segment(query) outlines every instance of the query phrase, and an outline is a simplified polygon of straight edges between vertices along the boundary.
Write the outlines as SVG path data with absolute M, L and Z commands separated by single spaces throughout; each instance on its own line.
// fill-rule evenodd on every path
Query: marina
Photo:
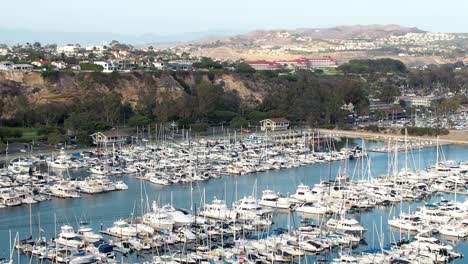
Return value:
M 281 264 L 468 264 L 468 35 L 463 24 L 468 3 L 400 1 L 385 5 L 375 0 L 364 3 L 298 1 L 291 5 L 276 1 L 143 1 L 135 3 L 82 0 L 70 7 L 57 0 L 41 1 L 4 1 L 0 40 L 0 264 Z
M 355 145 L 363 141 L 349 142 L 353 147 L 333 151 L 312 152 L 299 141 L 294 144 L 280 145 L 260 143 L 232 144 L 228 143 L 211 145 L 207 142 L 190 143 L 190 151 L 185 154 L 180 146 L 137 147 L 132 150 L 140 158 L 129 161 L 132 156 L 123 149 L 118 153 L 119 159 L 128 159 L 118 168 L 108 160 L 115 161 L 116 152 L 98 158 L 84 159 L 83 166 L 64 170 L 52 170 L 44 175 L 56 180 L 55 186 L 63 182 L 71 183 L 81 198 L 47 199 L 39 203 L 0 209 L 3 241 L 2 248 L 8 249 L 9 230 L 13 232 L 11 242 L 16 237 L 18 251 L 27 254 L 12 254 L 16 260 L 27 263 L 30 254 L 37 260 L 39 255 L 30 248 L 18 245 L 18 240 L 30 236 L 51 238 L 58 235 L 59 251 L 51 245 L 46 256 L 38 259 L 58 258 L 66 241 L 80 234 L 80 249 L 86 245 L 85 256 L 69 256 L 68 263 L 89 263 L 93 261 L 110 262 L 114 261 L 160 263 L 171 261 L 180 262 L 224 261 L 239 262 L 239 258 L 269 262 L 306 262 L 362 263 L 367 259 L 383 258 L 381 263 L 415 254 L 402 248 L 414 248 L 433 239 L 432 232 L 437 231 L 441 234 L 452 234 L 457 229 L 456 241 L 464 238 L 464 222 L 453 224 L 450 219 L 466 219 L 465 199 L 466 173 L 466 147 L 453 145 L 414 149 L 407 148 L 405 155 L 398 151 L 391 153 L 367 153 Z M 430 205 L 436 215 L 455 208 L 452 215 L 436 225 L 429 217 L 412 230 L 405 229 L 415 217 L 425 218 L 420 211 Z M 467 247 L 463 240 L 454 244 L 445 256 L 425 251 L 425 259 L 456 260 L 466 253 Z M 92 191 L 76 183 L 85 181 L 103 181 L 128 187 L 123 192 Z M 392 258 L 382 252 L 392 243 L 401 243 L 409 235 L 416 240 L 399 249 L 393 248 Z M 103 256 L 92 243 L 102 239 L 106 248 L 114 248 Z M 349 255 L 348 251 L 363 252 L 369 248 L 378 249 L 379 254 Z M 154 166 L 151 162 L 137 164 L 157 156 Z M 179 163 L 186 169 L 181 169 L 173 159 L 184 157 Z M 10 252 L 6 249 L 1 257 L 9 258 Z M 200 153 L 206 152 L 207 145 L 210 149 L 204 158 Z M 376 144 L 365 141 L 363 145 Z M 175 157 L 170 153 L 182 153 Z M 42 250 L 48 249 L 46 242 Z

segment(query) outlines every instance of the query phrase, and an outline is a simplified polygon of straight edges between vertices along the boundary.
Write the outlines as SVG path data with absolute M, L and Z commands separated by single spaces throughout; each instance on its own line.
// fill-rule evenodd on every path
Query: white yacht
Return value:
M 286 197 L 282 197 L 276 193 L 275 193 L 271 190 L 264 190 L 262 193 L 262 197 L 260 201 L 258 202 L 260 206 L 278 208 L 283 209 L 287 209 L 291 207 L 294 203 L 293 204 L 294 199 L 291 199 Z
M 67 156 L 63 148 L 60 150 L 60 154 L 55 158 L 52 158 L 52 160 L 48 161 L 48 165 L 50 168 L 59 169 L 68 169 L 72 167 L 70 163 L 70 159 L 68 155 Z
M 77 188 L 68 183 L 70 182 L 61 181 L 51 186 L 50 189 L 51 195 L 61 198 L 73 198 L 80 197 L 76 189 Z
M 21 158 L 15 158 L 11 160 L 9 165 L 8 167 L 8 171 L 18 174 L 19 173 L 29 173 L 33 167 L 34 166 L 33 162 L 29 159 L 20 157 Z
M 126 190 L 128 189 L 128 185 L 126 184 L 122 181 L 117 181 L 115 184 L 115 189 L 118 190 Z
M 7 206 L 9 207 L 21 205 L 23 203 L 21 197 L 13 191 L 10 189 L 0 189 L 0 206 Z
M 350 218 L 352 219 L 341 219 L 339 220 L 332 218 L 327 221 L 326 226 L 331 229 L 334 230 L 361 234 L 361 235 L 367 231 L 368 230 L 361 226 L 357 220 Z
M 152 184 L 153 183 L 159 185 L 170 185 L 170 183 L 168 179 L 164 178 L 159 176 L 160 177 L 150 177 L 149 180 Z
M 113 226 L 107 229 L 106 231 L 110 234 L 117 237 L 131 237 L 135 236 L 139 233 L 138 232 L 136 227 L 129 224 L 125 221 L 123 220 L 119 220 L 115 222 L 114 222 Z
M 272 210 L 262 208 L 254 197 L 250 196 L 246 197 L 244 197 L 238 201 L 233 204 L 233 208 L 238 214 L 240 218 L 247 219 L 259 218 L 260 217 L 268 214 L 272 212 Z
M 89 169 L 89 170 L 92 174 L 101 175 L 108 175 L 110 173 L 109 170 L 108 170 L 102 165 L 97 165 L 99 166 L 94 166 Z
M 95 180 L 91 178 L 87 178 L 84 180 L 76 182 L 80 192 L 91 194 L 98 193 L 100 193 L 104 191 L 101 185 Z
M 294 209 L 296 212 L 308 214 L 323 215 L 332 213 L 332 211 L 326 206 L 319 203 L 309 202 L 307 202 Z
M 76 234 L 71 226 L 65 225 L 61 227 L 61 231 L 58 237 L 55 239 L 55 243 L 56 243 L 63 246 L 75 248 L 80 248 L 84 246 L 85 242 Z
M 317 196 L 314 195 L 311 190 L 309 186 L 302 184 L 300 184 L 297 188 L 295 194 L 291 195 L 291 197 L 300 201 L 305 202 L 315 201 L 317 200 Z
M 172 206 L 172 205 L 168 204 L 161 208 L 161 211 L 167 214 L 171 217 L 174 222 L 174 226 L 184 226 L 191 225 L 194 221 L 194 216 L 176 209 Z
M 235 210 L 228 208 L 224 200 L 220 200 L 215 197 L 211 204 L 205 204 L 204 208 L 200 213 L 200 215 L 210 218 L 222 220 L 233 220 L 237 218 L 237 214 Z
M 422 250 L 435 251 L 445 250 L 449 252 L 453 251 L 453 247 L 451 245 L 447 245 L 443 244 L 440 240 L 428 234 L 424 233 L 421 233 L 415 236 L 416 240 L 410 243 L 409 246 Z
M 424 220 L 441 224 L 442 223 L 446 223 L 452 219 L 453 218 L 449 216 L 444 213 L 444 212 L 440 210 L 438 206 L 433 204 L 425 204 L 425 205 L 417 209 L 415 216 L 417 216 Z
M 80 226 L 77 231 L 77 236 L 89 243 L 93 243 L 95 242 L 103 239 L 103 236 L 99 234 L 94 233 L 91 227 L 85 223 L 81 223 Z
M 461 238 L 463 238 L 468 237 L 468 220 L 465 220 L 460 223 L 449 223 L 440 225 L 437 229 L 438 230 L 440 234 L 452 237 Z
M 397 229 L 401 229 L 411 231 L 421 231 L 425 229 L 426 225 L 418 216 L 407 214 L 402 213 L 401 215 L 400 213 L 400 218 L 389 219 L 388 221 L 388 225 L 392 227 Z
M 154 228 L 160 230 L 172 230 L 175 223 L 171 216 L 168 215 L 165 211 L 161 209 L 155 201 L 153 201 L 152 207 L 152 211 L 145 214 L 142 219 L 144 223 L 149 225 Z

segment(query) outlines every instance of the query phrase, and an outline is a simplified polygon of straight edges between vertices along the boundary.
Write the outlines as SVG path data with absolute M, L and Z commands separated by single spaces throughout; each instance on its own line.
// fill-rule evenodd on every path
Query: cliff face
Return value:
M 11 110 L 15 107 L 10 107 L 18 96 L 25 96 L 32 109 L 36 105 L 57 102 L 63 103 L 72 102 L 88 95 L 93 96 L 98 92 L 103 94 L 114 91 L 120 95 L 123 102 L 128 102 L 136 108 L 140 100 L 152 98 L 156 101 L 169 97 L 178 97 L 195 90 L 196 83 L 202 79 L 208 79 L 206 73 L 187 72 L 177 73 L 166 72 L 154 73 L 114 73 L 110 74 L 98 73 L 81 73 L 73 74 L 63 72 L 59 73 L 43 74 L 35 72 L 28 73 L 10 72 L 0 72 L 0 103 L 3 107 L 2 117 L 6 118 L 12 115 Z M 217 74 L 213 80 L 213 83 L 222 85 L 226 91 L 236 91 L 241 99 L 241 104 L 247 107 L 252 107 L 262 101 L 264 93 L 267 88 L 267 84 L 249 79 L 233 74 Z

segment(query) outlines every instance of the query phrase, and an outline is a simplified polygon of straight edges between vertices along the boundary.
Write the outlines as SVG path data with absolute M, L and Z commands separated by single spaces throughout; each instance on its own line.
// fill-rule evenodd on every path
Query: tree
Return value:
M 34 42 L 33 44 L 33 48 L 36 49 L 40 49 L 41 47 L 41 43 L 37 42 Z
M 198 112 L 200 116 L 206 116 L 207 114 L 215 109 L 220 95 L 222 91 L 219 86 L 211 84 L 211 83 L 205 80 L 201 80 L 196 87 L 197 96 L 198 100 Z
M 147 125 L 151 123 L 151 119 L 147 118 L 146 116 L 140 115 L 136 115 L 129 118 L 128 123 L 131 126 L 140 126 Z
M 106 119 L 106 121 L 111 123 L 112 124 L 117 120 L 119 119 L 119 113 L 121 105 L 121 98 L 119 94 L 114 91 L 112 91 L 104 96 L 103 100 Z
M 237 128 L 248 127 L 248 123 L 247 119 L 244 118 L 240 116 L 237 116 L 231 120 L 231 122 L 230 126 L 233 128 Z
M 347 63 L 343 64 L 337 68 L 345 73 L 360 74 L 364 73 L 368 74 L 373 73 L 405 73 L 407 70 L 405 65 L 400 61 L 387 58 L 371 60 L 368 59 L 366 60 L 351 60 Z
M 19 129 L 12 128 L 8 127 L 0 127 L 0 141 L 4 142 L 9 138 L 20 138 L 22 135 L 22 131 Z
M 45 104 L 41 104 L 36 107 L 35 112 L 37 116 L 39 122 L 46 125 L 46 126 L 53 125 L 57 125 L 60 123 L 62 123 L 66 115 L 67 110 L 67 106 L 57 103 L 47 103 Z
M 31 109 L 28 99 L 25 96 L 21 95 L 16 98 L 16 102 L 15 105 L 16 109 L 15 118 L 17 120 L 24 126 L 28 125 L 31 120 L 33 115 Z
M 103 67 L 100 65 L 99 65 L 92 63 L 80 63 L 80 66 L 81 70 L 86 71 L 102 72 L 103 71 Z
M 96 55 L 92 52 L 88 54 L 88 60 L 91 60 L 92 61 L 96 59 Z
M 191 65 L 195 68 L 202 69 L 222 69 L 223 67 L 223 65 L 222 64 L 207 57 L 202 57 L 200 61 L 200 62 L 193 63 L 193 65 Z
M 390 103 L 396 100 L 394 99 L 401 94 L 399 87 L 398 87 L 394 84 L 387 82 L 383 83 L 379 83 L 377 89 L 378 95 L 377 93 L 377 98 L 384 102 Z
M 238 73 L 247 74 L 252 74 L 256 72 L 257 71 L 248 64 L 244 62 L 241 62 L 237 64 L 235 68 Z

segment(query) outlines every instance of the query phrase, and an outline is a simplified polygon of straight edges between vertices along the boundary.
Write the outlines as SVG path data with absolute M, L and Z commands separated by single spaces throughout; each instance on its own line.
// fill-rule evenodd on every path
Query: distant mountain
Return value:
M 0 28 L 0 43 L 10 44 L 9 45 L 28 42 L 32 43 L 37 41 L 46 44 L 55 43 L 60 45 L 74 43 L 78 43 L 82 45 L 99 45 L 113 40 L 138 46 L 145 45 L 149 43 L 153 44 L 170 43 L 178 43 L 183 42 L 198 41 L 202 39 L 210 39 L 230 36 L 241 33 L 241 31 L 225 31 L 221 30 L 200 32 L 192 32 L 180 34 L 168 35 L 160 35 L 153 33 L 139 35 L 123 34 L 107 32 L 65 32 L 43 31 L 34 31 L 19 29 L 8 29 Z

